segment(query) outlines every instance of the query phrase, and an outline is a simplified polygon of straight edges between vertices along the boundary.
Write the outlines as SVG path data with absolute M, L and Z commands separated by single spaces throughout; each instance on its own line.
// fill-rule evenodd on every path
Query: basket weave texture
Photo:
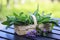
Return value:
M 33 19 L 34 23 L 34 24 L 29 25 L 25 26 L 20 26 L 14 25 L 15 27 L 15 32 L 19 35 L 23 35 L 28 34 L 26 33 L 36 29 L 37 23 L 36 17 L 33 15 L 31 15 Z

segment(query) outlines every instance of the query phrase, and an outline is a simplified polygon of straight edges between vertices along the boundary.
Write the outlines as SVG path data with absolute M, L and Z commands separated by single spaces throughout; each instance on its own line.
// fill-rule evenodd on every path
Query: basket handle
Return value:
M 37 25 L 37 20 L 35 16 L 33 15 L 31 15 L 33 19 L 34 23 L 34 25 Z

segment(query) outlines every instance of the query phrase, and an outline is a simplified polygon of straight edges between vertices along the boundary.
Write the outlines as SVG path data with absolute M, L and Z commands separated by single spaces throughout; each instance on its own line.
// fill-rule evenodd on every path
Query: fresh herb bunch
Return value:
M 19 26 L 26 25 L 33 24 L 32 18 L 31 15 L 24 14 L 23 12 L 18 13 L 20 14 L 14 13 L 13 12 L 13 16 L 6 16 L 7 18 L 7 20 L 1 23 L 8 26 L 5 28 L 8 28 L 12 25 L 21 25 Z
M 52 19 L 51 15 L 53 14 L 51 13 L 44 15 L 44 10 L 41 15 L 39 12 L 39 6 L 38 4 L 37 9 L 38 10 L 34 11 L 33 15 L 37 16 L 36 17 L 38 25 L 39 24 L 43 23 L 43 24 L 47 23 L 51 23 L 57 26 L 60 26 L 56 23 L 58 23 L 58 20 L 56 20 Z

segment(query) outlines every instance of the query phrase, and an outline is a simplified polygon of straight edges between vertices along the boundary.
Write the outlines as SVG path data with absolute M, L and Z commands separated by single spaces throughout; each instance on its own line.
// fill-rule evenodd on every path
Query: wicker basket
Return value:
M 52 24 L 51 23 L 47 23 L 45 24 L 39 24 L 39 26 L 38 26 L 41 30 L 42 31 L 46 30 L 47 31 L 51 31 L 52 30 L 51 27 Z
M 35 29 L 37 24 L 37 21 L 35 16 L 33 15 L 31 15 L 34 21 L 34 24 L 25 26 L 19 26 L 15 25 L 15 32 L 19 35 L 23 35 L 27 34 L 28 31 L 31 31 Z

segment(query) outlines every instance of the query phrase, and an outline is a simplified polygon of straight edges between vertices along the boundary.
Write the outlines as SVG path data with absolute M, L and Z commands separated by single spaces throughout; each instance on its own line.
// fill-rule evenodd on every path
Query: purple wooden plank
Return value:
M 60 27 L 54 26 L 54 29 L 56 29 L 60 30 Z
M 5 25 L 3 25 L 0 29 L 1 30 L 3 30 L 11 33 L 15 33 L 14 29 L 8 28 L 7 30 Z
M 52 30 L 53 33 L 60 34 L 60 31 L 54 30 Z
M 0 40 L 5 40 L 7 39 L 0 38 Z
M 0 36 L 11 40 L 14 39 L 14 35 L 13 35 L 3 32 L 0 31 Z
M 50 34 L 46 37 L 56 38 L 54 39 L 59 39 L 60 40 L 60 35 L 52 34 Z

